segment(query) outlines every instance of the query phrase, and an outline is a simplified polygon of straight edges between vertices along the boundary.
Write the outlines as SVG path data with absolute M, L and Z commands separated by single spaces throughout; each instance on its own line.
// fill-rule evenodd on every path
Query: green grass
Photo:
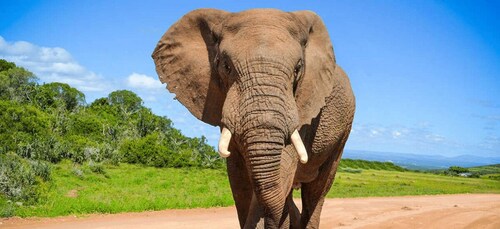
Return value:
M 178 208 L 187 208 L 225 206 L 233 205 L 233 201 L 225 171 L 206 169 L 185 169 L 157 168 L 126 164 L 115 167 L 106 166 L 103 174 L 92 173 L 89 168 L 79 168 L 84 171 L 82 177 L 77 176 L 71 163 L 63 163 L 54 166 L 52 184 L 48 193 L 43 196 L 45 200 L 33 207 L 22 207 L 17 209 L 15 214 L 22 217 L 31 216 L 54 216 L 74 214 L 132 212 Z
M 479 179 L 458 177 L 412 172 L 409 171 L 405 172 L 378 170 L 364 170 L 360 173 L 347 173 L 341 172 L 337 173 L 336 179 L 327 197 L 356 197 L 379 196 L 425 195 L 444 194 L 471 193 L 500 193 L 500 182 L 495 180 L 485 179 Z
M 92 213 L 138 212 L 152 210 L 224 206 L 234 205 L 226 173 L 222 170 L 202 169 L 185 169 L 157 168 L 126 164 L 118 166 L 107 165 L 95 172 L 90 166 L 75 167 L 69 161 L 54 165 L 48 191 L 42 195 L 42 201 L 34 206 L 14 206 L 0 197 L 0 208 L 22 217 L 35 216 L 43 216 L 78 215 Z M 340 170 L 337 174 L 335 182 L 327 197 L 343 197 L 392 196 L 467 193 L 500 193 L 500 180 L 455 177 L 407 171 L 403 172 L 371 169 L 367 170 L 349 168 Z M 296 192 L 296 197 L 301 196 Z
M 480 175 L 481 178 L 486 179 L 491 179 L 495 180 L 500 181 L 500 164 L 493 164 L 495 165 L 480 166 L 468 168 L 470 172 L 476 173 Z

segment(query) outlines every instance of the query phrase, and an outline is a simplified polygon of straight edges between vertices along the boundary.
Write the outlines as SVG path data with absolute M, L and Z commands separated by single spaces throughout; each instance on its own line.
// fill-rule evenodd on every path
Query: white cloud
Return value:
M 143 74 L 139 74 L 134 72 L 135 73 L 133 73 L 127 77 L 127 85 L 133 88 L 142 89 L 149 89 L 147 90 L 154 89 L 163 89 L 164 87 L 160 81 L 152 77 Z
M 445 141 L 445 137 L 442 136 L 437 134 L 431 134 L 433 133 L 425 135 L 425 138 L 431 141 L 432 142 L 439 143 Z
M 397 130 L 393 130 L 392 133 L 392 137 L 395 139 L 400 138 L 402 136 L 402 132 L 401 132 Z
M 497 134 L 493 132 L 488 135 L 483 137 L 479 142 L 468 142 L 460 141 L 436 132 L 431 124 L 427 122 L 425 124 L 417 123 L 411 126 L 395 125 L 389 125 L 358 123 L 354 123 L 347 145 L 347 149 L 358 149 L 388 152 L 416 153 L 448 155 L 448 156 L 473 153 L 476 154 L 498 155 L 498 150 L 500 147 L 500 139 Z
M 354 147 L 358 149 L 374 150 L 379 151 L 388 151 L 414 153 L 428 152 L 440 152 L 454 150 L 460 147 L 453 140 L 449 139 L 442 135 L 433 132 L 430 124 L 426 123 L 425 125 L 419 124 L 410 127 L 401 125 L 387 126 L 376 124 L 369 124 L 355 123 L 348 142 L 349 147 Z
M 46 47 L 40 46 L 24 41 L 8 42 L 0 35 L 0 58 L 16 63 L 16 65 L 24 67 L 32 72 L 44 82 L 58 82 L 67 83 L 74 87 L 84 92 L 101 92 L 110 90 L 109 85 L 112 85 L 105 80 L 99 75 L 87 69 L 79 64 L 71 55 L 67 50 L 59 47 Z

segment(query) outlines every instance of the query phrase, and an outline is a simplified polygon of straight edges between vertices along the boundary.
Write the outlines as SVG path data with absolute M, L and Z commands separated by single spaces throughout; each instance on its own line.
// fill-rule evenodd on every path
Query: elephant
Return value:
M 218 146 L 220 156 L 226 158 L 227 172 L 241 228 L 318 228 L 323 202 L 332 185 L 343 150 L 351 129 L 355 110 L 355 98 L 347 75 L 337 64 L 328 32 L 321 18 L 312 11 L 285 12 L 277 9 L 254 9 L 233 13 L 216 9 L 197 9 L 186 14 L 168 29 L 159 41 L 152 55 L 160 81 L 167 84 L 167 88 L 198 119 L 208 124 L 220 127 L 221 135 Z M 292 193 L 294 188 L 301 190 L 302 211 L 293 202 Z

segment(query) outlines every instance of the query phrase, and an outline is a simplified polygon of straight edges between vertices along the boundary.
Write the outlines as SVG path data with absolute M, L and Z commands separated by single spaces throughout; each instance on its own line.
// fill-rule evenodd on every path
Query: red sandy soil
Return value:
M 422 196 L 398 197 L 350 198 L 340 199 L 327 199 L 324 204 L 320 228 L 493 228 L 500 229 L 500 194 L 461 194 L 456 195 Z M 112 214 L 108 215 L 96 214 L 80 217 L 71 216 L 52 218 L 0 218 L 0 228 L 10 229 L 33 228 L 45 229 L 50 228 L 59 229 L 68 228 L 73 229 L 102 228 L 125 229 L 160 228 L 239 228 L 235 207 L 219 208 L 179 210 L 169 210 L 150 212 Z

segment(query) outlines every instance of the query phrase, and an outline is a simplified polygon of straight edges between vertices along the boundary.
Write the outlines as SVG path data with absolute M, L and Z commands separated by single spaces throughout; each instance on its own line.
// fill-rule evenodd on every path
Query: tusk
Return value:
M 301 163 L 305 164 L 308 160 L 308 155 L 304 145 L 301 139 L 300 135 L 296 129 L 295 130 L 291 136 L 291 140 L 297 152 Z
M 226 158 L 230 156 L 230 152 L 228 150 L 229 143 L 231 139 L 232 134 L 231 133 L 226 127 L 224 127 L 221 132 L 220 141 L 219 139 L 218 147 L 218 151 L 220 156 L 224 158 Z

